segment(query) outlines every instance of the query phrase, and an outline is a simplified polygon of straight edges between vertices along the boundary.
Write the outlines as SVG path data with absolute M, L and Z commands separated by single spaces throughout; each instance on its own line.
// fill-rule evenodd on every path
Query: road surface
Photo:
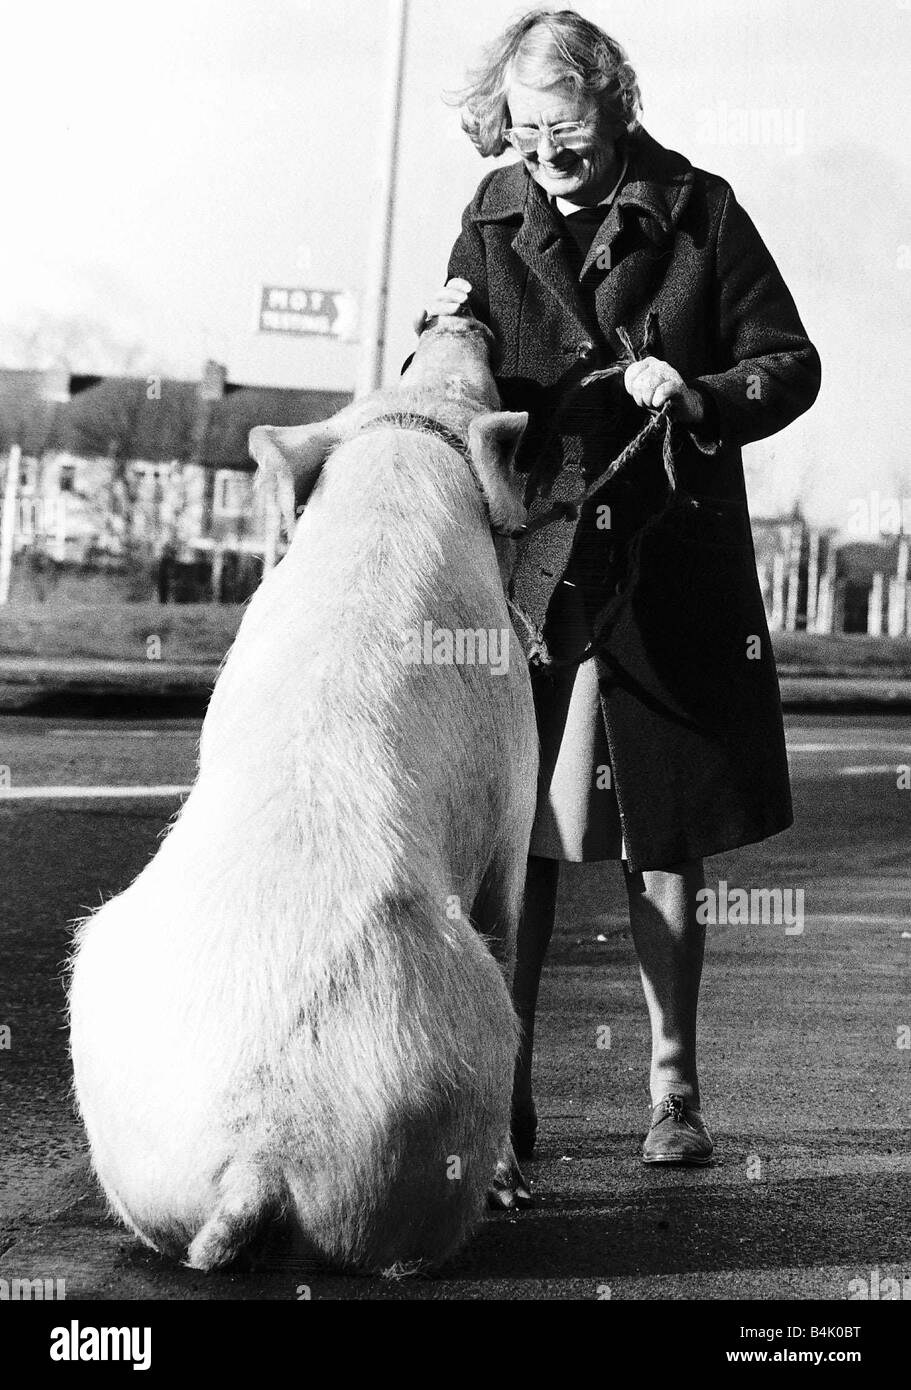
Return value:
M 198 722 L 82 722 L 9 716 L 0 721 L 0 1025 L 9 1028 L 9 1049 L 0 1051 L 0 1132 L 4 1137 L 0 1207 L 0 1278 L 65 1278 L 67 1297 L 159 1299 L 450 1299 L 686 1299 L 847 1298 L 851 1281 L 899 1277 L 911 1299 L 911 794 L 899 770 L 911 762 L 911 717 L 790 716 L 787 726 L 798 823 L 791 833 L 707 863 L 708 883 L 736 887 L 803 891 L 802 923 L 710 926 L 701 1020 L 701 1065 L 705 1109 L 718 1141 L 718 1162 L 709 1170 L 655 1171 L 636 1159 L 647 1116 L 648 1031 L 617 866 L 567 866 L 561 887 L 557 931 L 543 989 L 537 1050 L 539 1154 L 529 1169 L 539 1203 L 529 1214 L 493 1216 L 467 1250 L 438 1278 L 386 1283 L 303 1270 L 276 1251 L 255 1273 L 208 1277 L 166 1265 L 108 1219 L 86 1170 L 84 1143 L 69 1100 L 61 975 L 71 919 L 127 884 L 148 859 L 193 776 Z

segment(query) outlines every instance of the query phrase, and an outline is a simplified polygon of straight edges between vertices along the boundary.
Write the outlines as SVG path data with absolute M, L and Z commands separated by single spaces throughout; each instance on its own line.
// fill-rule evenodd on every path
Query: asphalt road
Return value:
M 911 717 L 789 717 L 788 731 L 798 824 L 788 835 L 708 862 L 709 883 L 804 891 L 802 932 L 781 924 L 711 927 L 700 1023 L 704 1105 L 718 1144 L 718 1162 L 708 1170 L 654 1171 L 636 1160 L 647 1115 L 648 1032 L 617 867 L 568 866 L 561 887 L 557 932 L 543 991 L 538 1042 L 539 1157 L 529 1168 L 539 1203 L 532 1213 L 495 1215 L 442 1277 L 389 1283 L 304 1271 L 276 1250 L 254 1274 L 208 1277 L 166 1265 L 108 1220 L 86 1170 L 84 1143 L 70 1106 L 61 975 L 72 918 L 128 883 L 149 857 L 193 774 L 198 722 L 177 720 L 152 724 L 7 717 L 0 722 L 0 1025 L 9 1027 L 9 1050 L 0 1050 L 0 1278 L 65 1278 L 68 1298 L 296 1299 L 308 1288 L 311 1298 L 472 1299 L 681 1299 L 847 1298 L 850 1280 L 900 1277 L 911 1299 L 911 1047 L 911 952 L 911 790 L 897 786 L 897 766 L 911 763 Z M 596 1045 L 603 1024 L 611 1029 L 609 1050 Z

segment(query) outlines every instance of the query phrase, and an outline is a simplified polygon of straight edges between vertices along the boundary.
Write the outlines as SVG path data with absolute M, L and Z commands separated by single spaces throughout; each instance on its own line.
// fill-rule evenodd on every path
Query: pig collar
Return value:
M 362 428 L 361 432 L 377 427 L 392 427 L 430 434 L 439 439 L 457 452 L 467 463 L 483 504 L 491 530 L 499 535 L 512 536 L 522 533 L 498 528 L 493 523 L 486 493 L 475 466 L 467 441 L 439 421 L 423 414 L 402 411 L 386 413 L 372 418 Z

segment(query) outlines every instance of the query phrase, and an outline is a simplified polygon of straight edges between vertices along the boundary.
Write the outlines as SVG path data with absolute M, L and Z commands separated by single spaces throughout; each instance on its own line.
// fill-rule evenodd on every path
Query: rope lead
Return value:
M 650 419 L 602 473 L 573 501 L 556 503 L 544 513 L 512 534 L 521 540 L 558 520 L 572 519 L 580 514 L 583 507 L 634 460 L 638 457 L 656 434 L 663 429 L 662 460 L 668 483 L 668 494 L 664 509 L 654 517 L 633 537 L 630 547 L 630 581 L 619 595 L 614 595 L 596 616 L 593 634 L 583 651 L 576 657 L 556 659 L 551 656 L 544 636 L 543 625 L 539 628 L 513 599 L 507 600 L 510 611 L 521 624 L 527 634 L 523 646 L 529 664 L 552 669 L 580 665 L 593 657 L 607 632 L 616 620 L 635 579 L 642 537 L 663 515 L 676 498 L 678 489 L 673 456 L 670 403 L 666 402 L 658 411 L 652 412 Z M 600 374 L 593 373 L 585 382 L 596 379 Z

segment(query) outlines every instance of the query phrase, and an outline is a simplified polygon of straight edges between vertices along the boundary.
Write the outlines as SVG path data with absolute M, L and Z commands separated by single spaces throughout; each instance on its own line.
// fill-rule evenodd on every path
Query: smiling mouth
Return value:
M 539 166 L 543 172 L 550 176 L 562 177 L 576 172 L 580 163 L 578 156 L 574 156 L 567 161 L 559 164 L 555 164 L 539 161 Z

